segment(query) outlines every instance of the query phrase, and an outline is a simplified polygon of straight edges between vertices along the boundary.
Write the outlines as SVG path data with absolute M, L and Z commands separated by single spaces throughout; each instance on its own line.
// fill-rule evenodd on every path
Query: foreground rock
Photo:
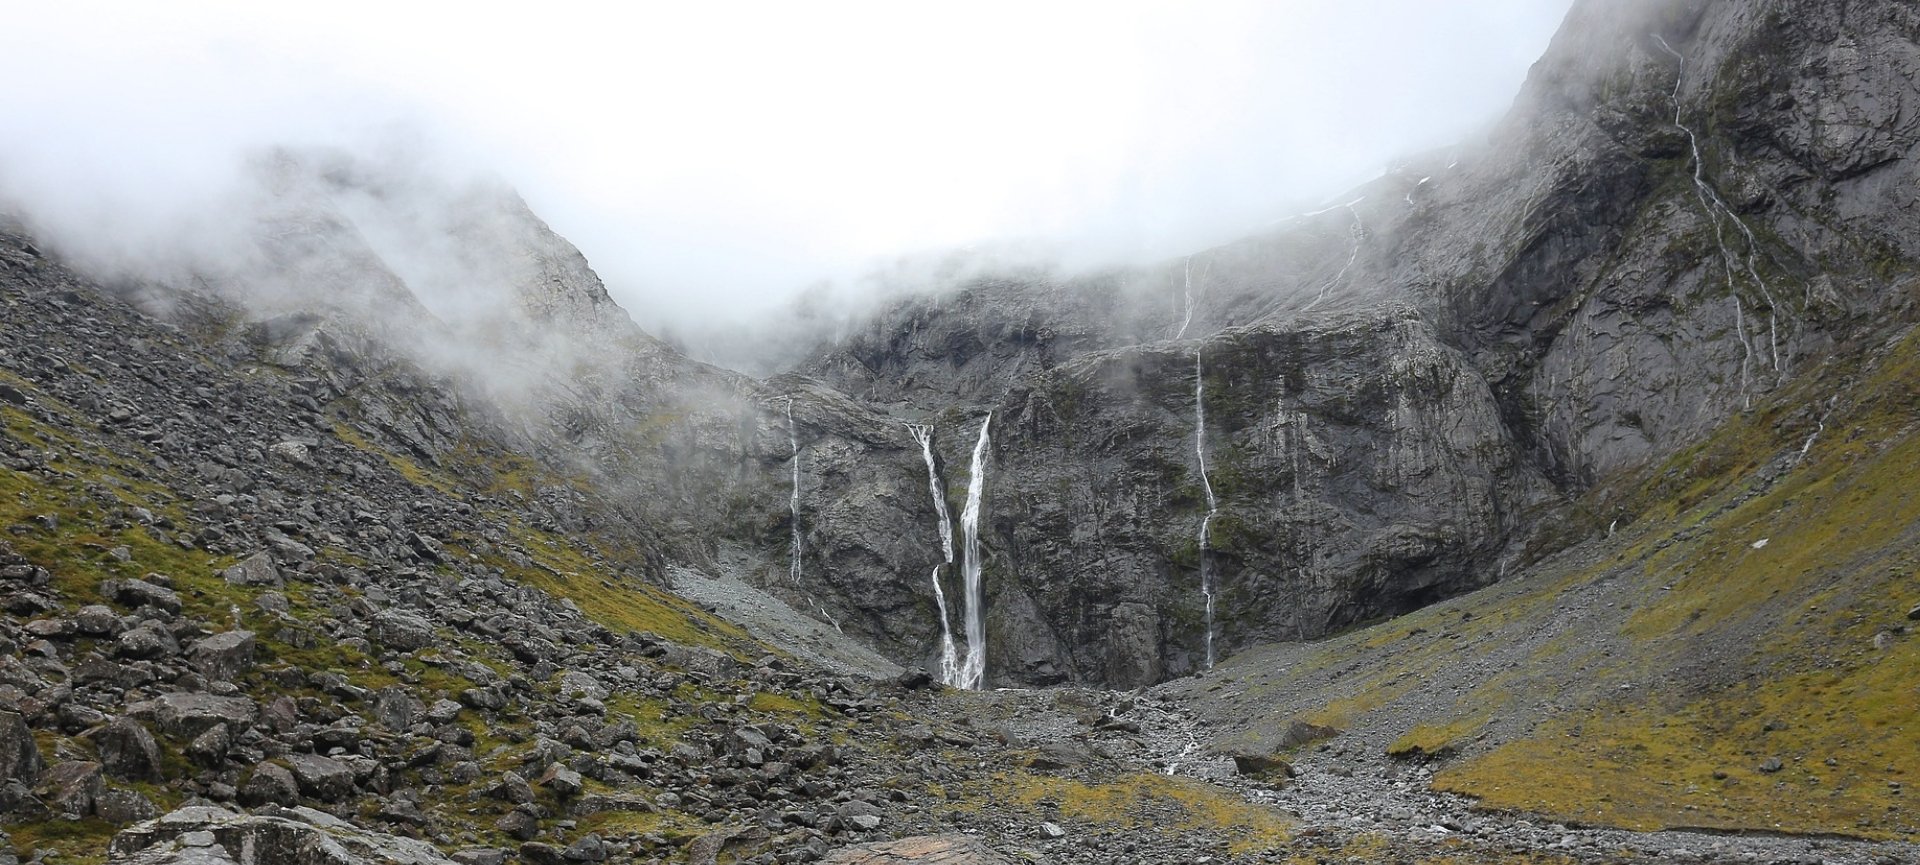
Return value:
M 182 808 L 125 830 L 112 839 L 108 861 L 143 865 L 237 863 L 248 865 L 360 865 L 364 863 L 391 863 L 395 865 L 453 865 L 438 850 L 424 842 L 365 830 L 323 813 L 304 807 L 267 809 L 259 814 L 240 814 L 213 807 L 195 806 Z
M 831 865 L 939 865 L 1011 865 L 1011 860 L 998 854 L 976 839 L 963 835 L 939 835 L 914 837 L 888 842 L 856 846 L 835 851 L 822 861 Z M 1027 859 L 1028 862 L 1041 862 L 1036 859 Z

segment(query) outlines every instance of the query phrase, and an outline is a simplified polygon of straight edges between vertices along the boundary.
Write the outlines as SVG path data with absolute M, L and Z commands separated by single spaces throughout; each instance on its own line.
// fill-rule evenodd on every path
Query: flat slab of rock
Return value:
M 972 837 L 954 834 L 919 836 L 892 841 L 844 848 L 834 851 L 821 861 L 827 865 L 960 865 L 1011 865 L 1011 861 Z
M 231 731 L 239 732 L 251 727 L 258 716 L 258 708 L 252 700 L 242 697 L 221 696 L 202 692 L 174 692 L 129 706 L 126 712 L 131 716 L 153 722 L 163 733 L 180 738 L 193 738 L 220 724 L 226 724 Z
M 190 806 L 135 825 L 119 833 L 110 844 L 108 862 L 126 865 L 193 865 L 238 862 L 254 865 L 439 865 L 455 865 L 427 842 L 367 830 L 309 808 L 268 808 L 257 814 L 234 813 L 217 807 Z

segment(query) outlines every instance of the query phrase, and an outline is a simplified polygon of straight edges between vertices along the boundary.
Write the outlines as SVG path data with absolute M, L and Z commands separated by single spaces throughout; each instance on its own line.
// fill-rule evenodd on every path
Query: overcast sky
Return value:
M 722 2 L 522 4 L 512 13 L 481 4 L 329 2 L 10 3 L 0 54 L 0 189 L 78 225 L 131 233 L 139 224 L 190 225 L 250 150 L 273 143 L 426 148 L 447 172 L 492 171 L 516 185 L 548 222 L 583 249 L 619 300 L 644 322 L 741 314 L 817 280 L 855 274 L 877 258 L 1011 238 L 1048 240 L 1079 257 L 1156 258 L 1231 239 L 1379 173 L 1395 156 L 1446 144 L 1481 129 L 1508 105 L 1570 0 L 1269 0 L 1265 2 Z

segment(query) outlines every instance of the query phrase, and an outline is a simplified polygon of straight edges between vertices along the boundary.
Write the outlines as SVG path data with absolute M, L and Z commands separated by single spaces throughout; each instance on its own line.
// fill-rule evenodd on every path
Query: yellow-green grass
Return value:
M 1210 831 L 1222 836 L 1235 856 L 1281 849 L 1289 838 L 1291 822 L 1276 809 L 1248 802 L 1232 791 L 1195 780 L 1144 772 L 1127 773 L 1099 781 L 1084 781 L 1014 770 L 992 776 L 981 794 L 998 807 L 1009 807 L 1047 819 L 1060 819 L 1127 828 L 1156 826 L 1191 831 Z

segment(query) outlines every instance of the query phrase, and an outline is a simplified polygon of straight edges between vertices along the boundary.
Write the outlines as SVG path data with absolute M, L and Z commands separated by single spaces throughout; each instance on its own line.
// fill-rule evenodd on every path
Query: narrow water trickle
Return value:
M 1205 607 L 1205 669 L 1212 669 L 1215 661 L 1214 638 L 1214 613 L 1215 601 L 1209 562 L 1210 525 L 1217 512 L 1217 500 L 1208 475 L 1205 443 L 1206 429 L 1204 402 L 1203 350 L 1195 348 L 1195 405 L 1196 421 L 1195 448 L 1199 472 L 1207 505 L 1207 511 L 1200 525 L 1198 537 L 1198 552 L 1201 589 Z
M 1736 271 L 1743 268 L 1767 305 L 1767 337 L 1770 366 L 1777 377 L 1784 376 L 1779 344 L 1778 327 L 1779 309 L 1768 285 L 1758 272 L 1757 261 L 1759 246 L 1754 232 L 1724 201 L 1707 178 L 1698 135 L 1684 121 L 1680 97 L 1686 71 L 1686 59 L 1657 34 L 1652 35 L 1662 50 L 1674 58 L 1678 65 L 1675 85 L 1670 97 L 1674 107 L 1673 125 L 1684 133 L 1689 142 L 1693 182 L 1697 199 L 1712 225 L 1725 271 L 1727 288 L 1736 303 L 1736 323 L 1745 356 L 1742 362 L 1742 395 L 1747 407 L 1751 408 L 1751 395 L 1747 388 L 1748 367 L 1752 365 L 1755 353 L 1746 333 L 1735 281 Z M 1722 214 L 1740 231 L 1747 245 L 1744 258 L 1735 254 L 1728 244 L 1722 221 Z
M 983 617 L 982 556 L 979 539 L 979 528 L 986 471 L 986 459 L 990 441 L 989 433 L 992 417 L 990 412 L 981 425 L 980 433 L 972 454 L 968 491 L 961 518 L 962 537 L 966 653 L 958 674 L 958 687 L 977 690 L 983 686 L 986 661 L 986 650 Z
M 793 413 L 793 400 L 790 395 L 786 400 L 786 417 L 788 421 L 791 454 L 792 480 L 790 496 L 791 530 L 790 553 L 790 582 L 799 584 L 802 571 L 802 538 L 800 520 L 800 462 L 796 428 Z
M 928 474 L 928 482 L 938 518 L 944 559 L 943 564 L 934 566 L 931 579 L 941 626 L 940 680 L 946 685 L 960 687 L 960 669 L 958 655 L 950 625 L 950 614 L 940 577 L 942 565 L 950 569 L 955 562 L 951 519 L 932 450 L 933 427 L 929 425 L 907 424 L 910 434 L 921 447 Z

